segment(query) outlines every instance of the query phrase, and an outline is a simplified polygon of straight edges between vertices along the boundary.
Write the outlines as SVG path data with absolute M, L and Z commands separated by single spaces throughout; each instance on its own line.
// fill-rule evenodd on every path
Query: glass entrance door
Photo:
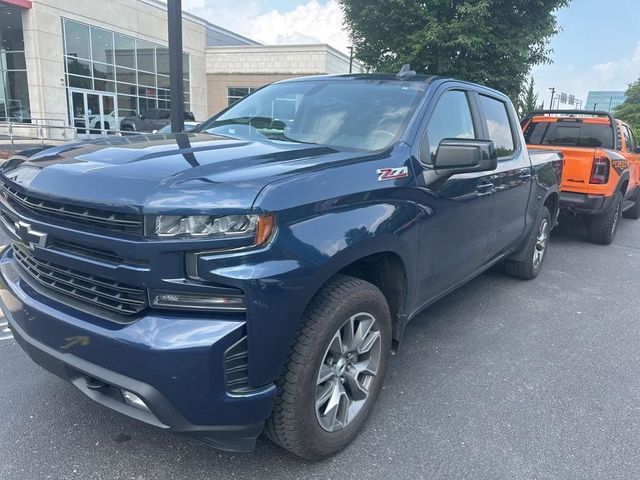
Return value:
M 76 129 L 79 137 L 83 138 L 99 136 L 103 136 L 115 133 L 117 129 L 117 115 L 116 100 L 114 95 L 100 92 L 74 89 L 69 89 L 69 107 L 71 119 L 71 123 Z

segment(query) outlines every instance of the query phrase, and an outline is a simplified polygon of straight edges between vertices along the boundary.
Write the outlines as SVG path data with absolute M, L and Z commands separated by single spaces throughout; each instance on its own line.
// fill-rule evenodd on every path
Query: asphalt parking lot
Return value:
M 581 223 L 564 223 L 554 234 L 542 276 L 530 283 L 507 278 L 494 268 L 423 313 L 408 328 L 401 353 L 394 358 L 378 405 L 366 428 L 352 446 L 334 458 L 315 464 L 302 462 L 262 438 L 254 454 L 233 454 L 216 451 L 189 438 L 158 431 L 92 403 L 73 387 L 35 366 L 11 339 L 4 339 L 0 320 L 0 479 L 223 479 L 236 478 L 287 479 L 301 478 L 556 479 L 640 479 L 640 221 L 624 220 L 612 247 L 587 244 Z

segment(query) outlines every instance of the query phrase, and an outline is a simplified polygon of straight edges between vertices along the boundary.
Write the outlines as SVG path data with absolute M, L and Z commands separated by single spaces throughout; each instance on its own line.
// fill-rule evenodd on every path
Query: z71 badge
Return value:
M 388 168 L 377 169 L 378 181 L 392 180 L 395 179 L 406 177 L 408 176 L 408 167 L 404 167 Z

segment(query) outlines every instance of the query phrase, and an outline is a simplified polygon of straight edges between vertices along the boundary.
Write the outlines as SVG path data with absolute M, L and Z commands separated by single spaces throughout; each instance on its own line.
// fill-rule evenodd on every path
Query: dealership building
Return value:
M 0 0 L 0 122 L 21 122 L 68 125 L 88 124 L 97 114 L 107 122 L 118 123 L 123 116 L 169 107 L 169 66 L 166 4 L 156 0 Z M 197 120 L 203 120 L 260 86 L 278 80 L 303 75 L 345 73 L 349 71 L 349 57 L 327 45 L 264 45 L 192 15 L 183 13 L 183 56 L 186 111 L 192 111 Z M 105 125 L 110 129 L 117 129 L 119 125 Z M 359 64 L 354 64 L 354 71 L 360 71 Z

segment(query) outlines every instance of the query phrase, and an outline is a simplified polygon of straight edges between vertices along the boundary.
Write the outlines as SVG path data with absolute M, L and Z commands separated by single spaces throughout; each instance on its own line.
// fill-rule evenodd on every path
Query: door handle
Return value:
M 518 178 L 524 182 L 528 181 L 532 176 L 531 172 L 527 170 L 522 172 L 518 175 Z
M 479 195 L 487 195 L 492 194 L 495 190 L 495 186 L 493 183 L 489 182 L 482 182 L 476 186 L 476 191 L 477 191 Z

